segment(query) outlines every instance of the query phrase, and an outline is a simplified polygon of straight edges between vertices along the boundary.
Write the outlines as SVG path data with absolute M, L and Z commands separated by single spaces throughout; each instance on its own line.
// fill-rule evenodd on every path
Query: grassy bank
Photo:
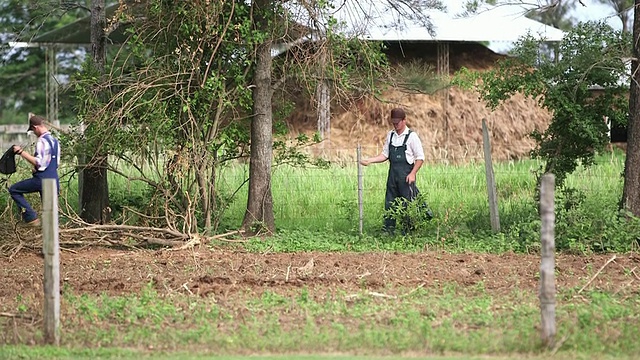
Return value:
M 230 301 L 221 303 L 212 298 L 197 298 L 179 295 L 163 296 L 155 292 L 151 286 L 141 293 L 128 296 L 95 296 L 75 293 L 67 288 L 62 308 L 63 330 L 62 349 L 81 353 L 82 349 L 125 349 L 106 351 L 100 356 L 131 356 L 131 352 L 153 354 L 189 352 L 192 356 L 199 354 L 338 353 L 371 356 L 415 354 L 439 356 L 455 354 L 502 356 L 549 355 L 540 344 L 538 327 L 539 319 L 538 301 L 534 293 L 515 291 L 494 297 L 481 285 L 463 288 L 452 283 L 430 288 L 399 289 L 393 298 L 364 291 L 352 294 L 336 291 L 320 293 L 304 288 L 292 293 L 281 293 L 267 290 L 260 294 L 240 293 Z M 578 297 L 575 288 L 560 293 L 557 313 L 559 342 L 556 351 L 562 356 L 599 358 L 609 356 L 623 358 L 640 354 L 640 344 L 636 340 L 639 325 L 640 297 L 636 294 L 608 294 L 600 292 L 583 292 Z M 11 325 L 3 325 L 0 343 L 40 343 L 42 336 L 35 325 L 10 329 Z M 4 346 L 0 348 L 0 355 L 3 359 L 29 357 L 36 353 L 44 359 L 52 355 L 37 349 Z
M 300 250 L 319 249 L 336 250 L 357 248 L 407 250 L 411 251 L 425 248 L 452 251 L 525 252 L 538 250 L 540 222 L 537 208 L 535 171 L 543 165 L 539 162 L 528 160 L 496 164 L 494 172 L 496 177 L 501 233 L 493 234 L 491 227 L 484 164 L 446 165 L 424 165 L 419 174 L 418 185 L 434 214 L 433 220 L 420 222 L 417 230 L 402 238 L 385 238 L 380 231 L 384 214 L 384 199 L 387 164 L 372 165 L 363 169 L 363 233 L 360 237 L 360 217 L 358 201 L 358 170 L 356 165 L 326 169 L 275 168 L 272 188 L 278 233 L 272 244 L 279 249 Z M 640 235 L 640 224 L 620 216 L 618 209 L 623 183 L 624 156 L 618 153 L 600 156 L 595 166 L 580 170 L 569 176 L 565 186 L 566 192 L 556 192 L 556 220 L 557 248 L 564 251 L 587 252 L 627 251 L 638 248 L 636 240 Z M 242 220 L 246 198 L 246 189 L 242 188 L 230 204 L 222 225 L 229 229 L 237 228 Z M 224 170 L 220 187 L 223 192 L 230 193 L 246 178 L 247 168 L 232 167 Z M 303 239 L 315 238 L 312 243 Z M 338 233 L 340 240 L 334 238 Z

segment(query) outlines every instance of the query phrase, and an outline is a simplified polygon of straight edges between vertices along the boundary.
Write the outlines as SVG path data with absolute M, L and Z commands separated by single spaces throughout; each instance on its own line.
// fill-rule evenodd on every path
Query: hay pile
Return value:
M 313 154 L 327 158 L 333 161 L 354 161 L 357 155 L 356 146 L 361 143 L 363 156 L 371 156 L 379 153 L 383 144 L 385 133 L 393 127 L 387 122 L 390 109 L 396 106 L 404 107 L 407 114 L 408 126 L 419 134 L 423 143 L 427 163 L 456 163 L 483 160 L 482 119 L 486 119 L 491 137 L 492 156 L 494 160 L 501 161 L 526 157 L 536 144 L 528 135 L 534 130 L 544 131 L 551 121 L 551 114 L 537 105 L 536 101 L 517 95 L 492 112 L 478 98 L 477 93 L 453 87 L 434 95 L 410 94 L 394 91 L 384 94 L 383 101 L 368 99 L 362 100 L 351 108 L 332 114 L 330 134 L 324 142 L 309 148 Z M 288 124 L 292 137 L 301 133 L 312 134 L 317 128 L 315 113 L 309 109 L 297 113 L 289 119 Z M 449 103 L 445 105 L 444 95 L 449 96 Z
M 357 144 L 361 144 L 363 156 L 378 155 L 384 142 L 384 136 L 392 127 L 387 121 L 390 109 L 399 105 L 406 109 L 408 126 L 420 134 L 424 147 L 427 162 L 436 163 L 466 162 L 483 159 L 482 142 L 482 118 L 486 119 L 491 136 L 492 156 L 495 161 L 525 158 L 536 144 L 528 135 L 534 130 L 545 131 L 551 120 L 551 114 L 537 105 L 536 101 L 517 95 L 492 112 L 480 101 L 476 92 L 453 87 L 433 95 L 411 94 L 394 91 L 383 94 L 382 99 L 363 99 L 348 108 L 340 108 L 335 104 L 332 110 L 330 134 L 327 140 L 309 149 L 315 155 L 320 155 L 333 161 L 355 161 Z M 481 71 L 489 69 L 506 56 L 495 53 L 481 44 L 473 43 L 450 43 L 450 75 L 464 67 L 473 70 Z M 419 43 L 389 44 L 387 55 L 395 67 L 413 61 L 420 61 L 434 69 L 437 67 L 437 43 Z M 298 99 L 297 111 L 287 122 L 292 138 L 300 133 L 313 134 L 317 128 L 317 113 L 308 103 Z M 449 100 L 447 104 L 444 100 L 446 95 Z

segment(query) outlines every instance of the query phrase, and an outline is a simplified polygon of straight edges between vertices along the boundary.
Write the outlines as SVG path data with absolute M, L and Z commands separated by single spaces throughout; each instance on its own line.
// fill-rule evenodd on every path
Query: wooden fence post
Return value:
M 42 179 L 42 198 L 43 202 L 42 219 L 43 250 L 44 256 L 44 339 L 47 344 L 59 345 L 60 335 L 60 285 L 58 221 L 58 193 L 57 184 L 55 179 Z
M 358 180 L 358 196 L 359 218 L 359 234 L 362 235 L 363 233 L 363 219 L 364 215 L 363 206 L 363 173 L 362 166 L 360 162 L 362 158 L 361 146 L 359 143 L 357 146 L 357 168 L 358 176 L 357 174 Z
M 492 164 L 491 147 L 488 129 L 486 123 L 486 119 L 482 119 L 483 143 L 486 176 L 488 196 L 490 212 L 490 219 L 493 233 L 497 233 L 500 232 L 500 224 L 498 207 L 496 183 Z
M 555 318 L 555 301 L 556 297 L 555 274 L 555 244 L 554 231 L 555 223 L 554 196 L 555 178 L 553 174 L 544 174 L 541 180 L 540 208 L 541 220 L 541 255 L 540 278 L 540 294 L 539 292 L 541 315 L 541 332 L 542 341 L 547 347 L 551 348 L 555 346 L 556 325 Z

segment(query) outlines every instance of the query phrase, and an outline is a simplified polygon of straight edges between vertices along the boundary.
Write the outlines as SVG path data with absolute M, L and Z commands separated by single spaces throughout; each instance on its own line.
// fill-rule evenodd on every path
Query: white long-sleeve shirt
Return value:
M 50 135 L 50 132 L 47 132 L 39 136 L 37 140 L 35 153 L 37 154 L 35 157 L 38 171 L 44 171 L 49 165 L 51 161 L 52 151 L 51 145 L 49 143 L 44 137 L 46 135 Z M 58 166 L 60 166 L 60 146 L 58 145 L 57 157 L 58 161 Z
M 409 128 L 405 127 L 404 131 L 400 134 L 397 134 L 395 130 L 392 130 L 387 134 L 385 143 L 382 152 L 388 159 L 389 155 L 389 148 L 391 136 L 393 134 L 393 139 L 391 144 L 394 146 L 402 146 L 402 145 L 408 133 L 409 137 L 406 144 L 407 148 L 405 153 L 408 164 L 413 164 L 417 160 L 425 160 L 424 150 L 419 136 L 413 130 L 409 135 Z

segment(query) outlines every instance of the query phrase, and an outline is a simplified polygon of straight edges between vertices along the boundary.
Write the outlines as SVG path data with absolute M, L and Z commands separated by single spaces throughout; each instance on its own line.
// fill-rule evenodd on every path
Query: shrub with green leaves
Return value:
M 537 141 L 537 146 L 532 153 L 532 157 L 542 159 L 546 162 L 541 172 L 555 174 L 557 186 L 562 187 L 567 176 L 581 165 L 588 166 L 593 164 L 595 154 L 609 142 L 605 117 L 619 124 L 625 125 L 627 121 L 628 103 L 627 96 L 629 80 L 628 61 L 632 49 L 630 36 L 600 22 L 586 22 L 578 25 L 568 32 L 558 46 L 557 58 L 540 50 L 542 41 L 527 35 L 518 42 L 508 58 L 499 62 L 496 68 L 483 72 L 474 72 L 464 68 L 456 77 L 453 83 L 469 88 L 475 88 L 490 108 L 494 109 L 518 92 L 538 100 L 540 105 L 554 114 L 548 129 L 541 132 L 535 131 L 531 135 Z

